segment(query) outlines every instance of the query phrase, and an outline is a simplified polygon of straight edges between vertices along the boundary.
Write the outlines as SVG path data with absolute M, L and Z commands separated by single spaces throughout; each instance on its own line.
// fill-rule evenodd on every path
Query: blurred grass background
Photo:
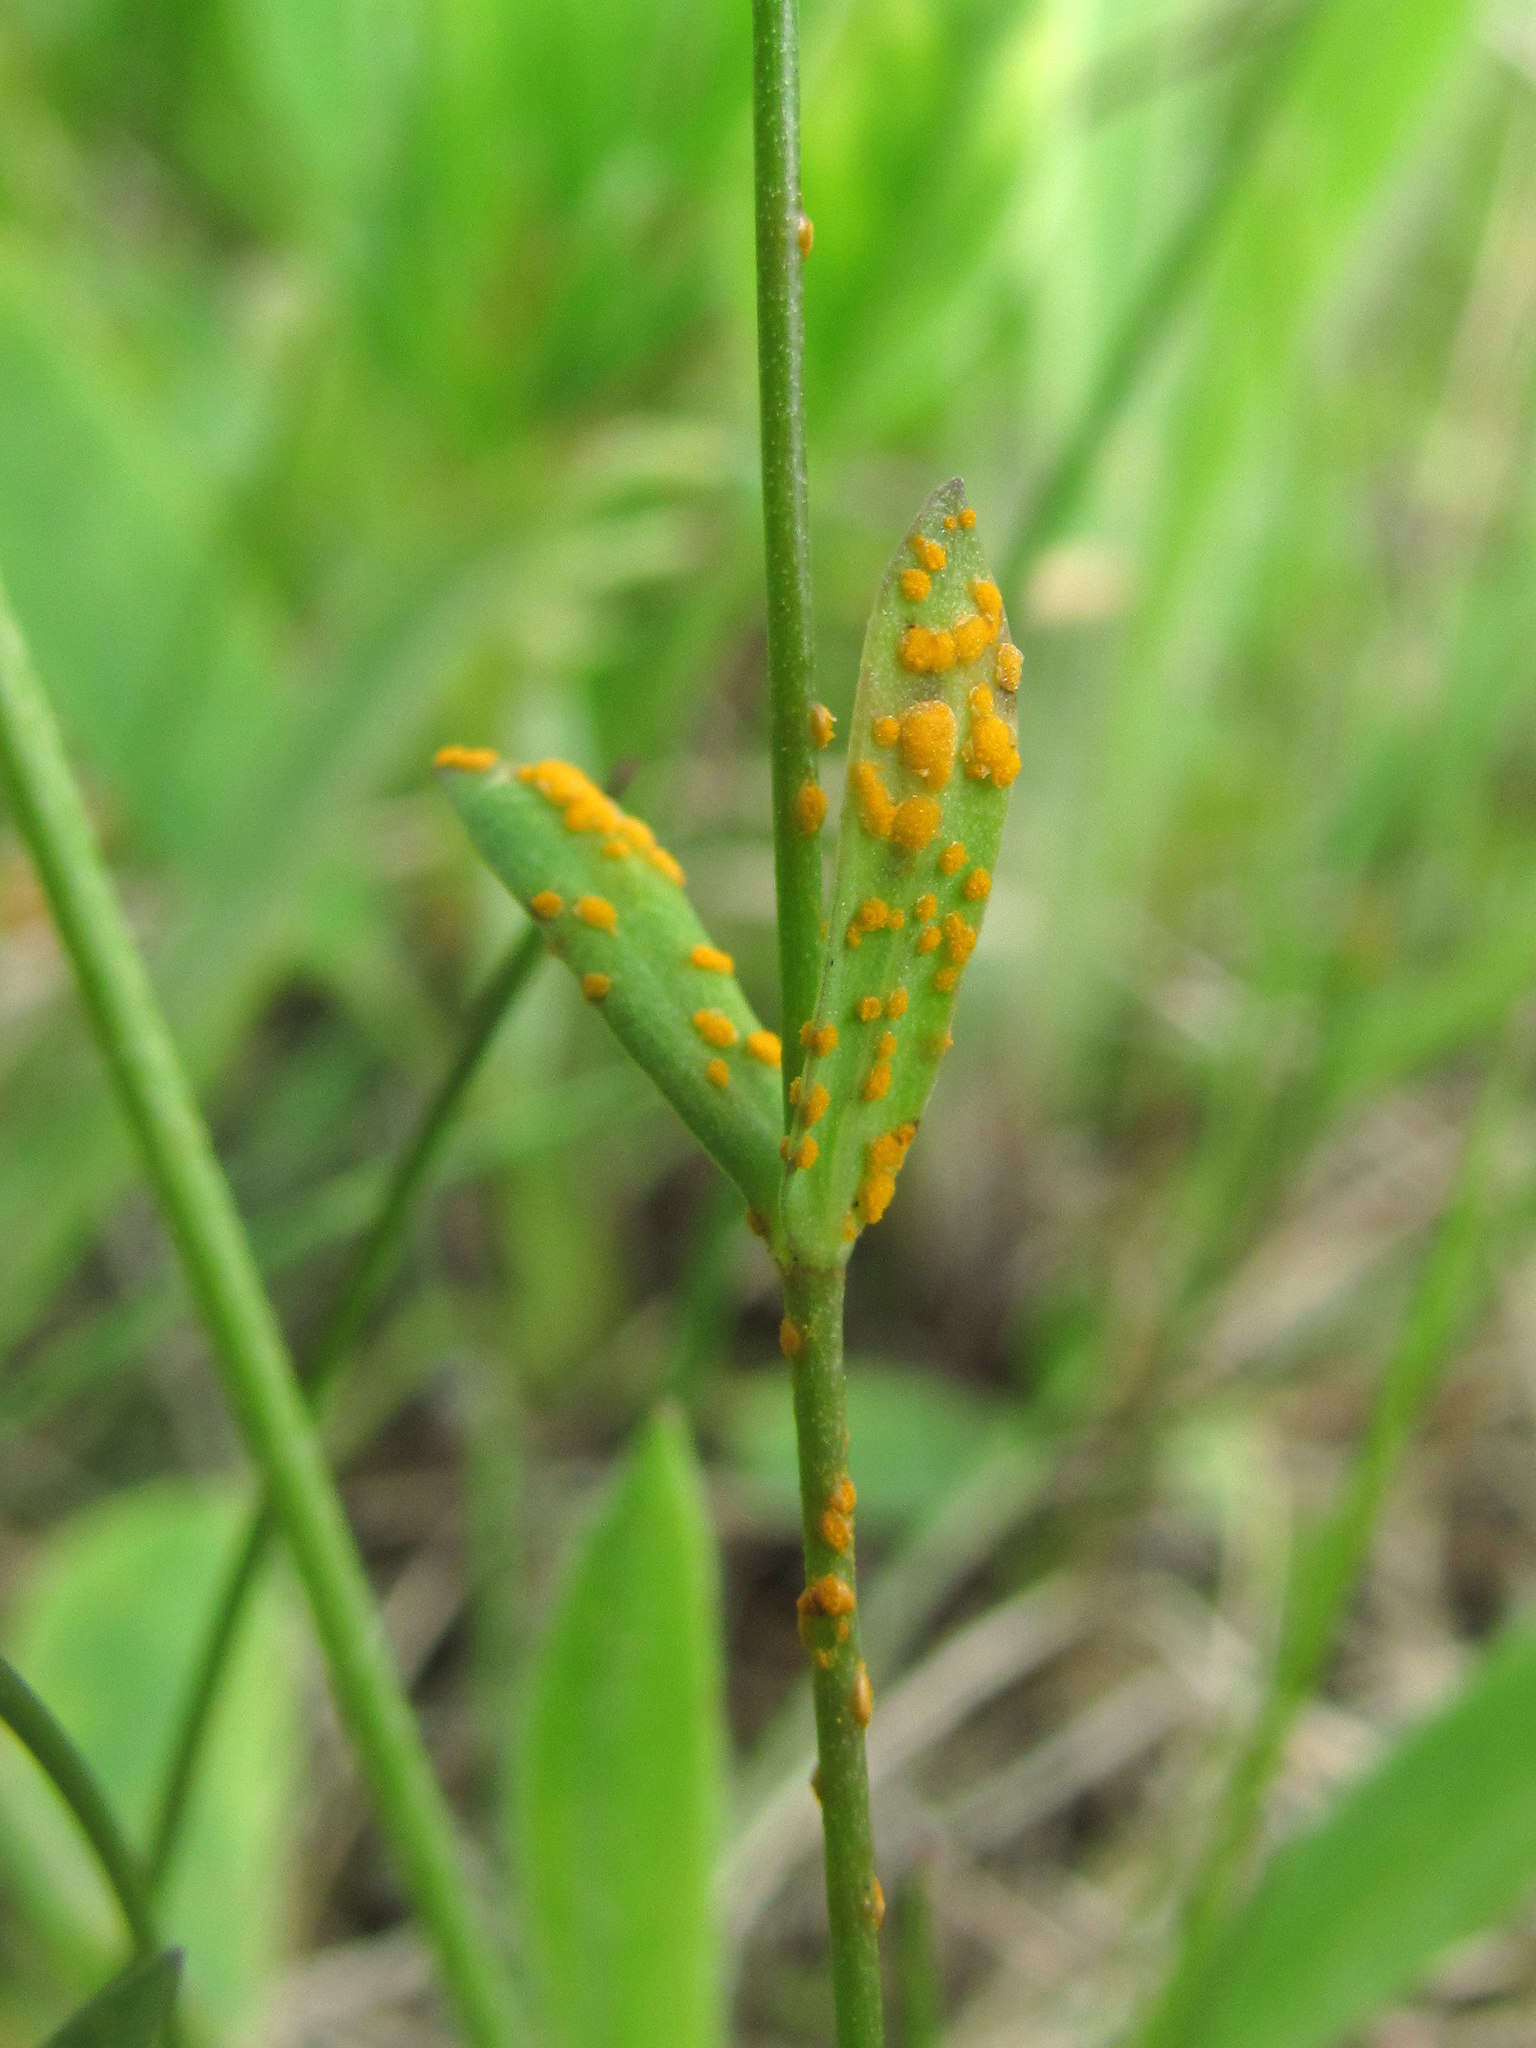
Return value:
M 1444 1386 L 1392 1493 L 1342 1648 L 1287 1751 L 1276 1824 L 1310 1809 L 1464 1672 L 1536 1577 L 1529 988 L 1536 963 L 1536 591 L 1530 450 L 1536 317 L 1536 12 L 1446 0 L 806 0 L 803 49 L 811 482 L 823 695 L 846 712 L 868 603 L 894 537 L 935 480 L 964 473 L 1026 651 L 1024 772 L 956 1045 L 892 1215 L 855 1262 L 849 1326 L 874 1678 L 928 1713 L 876 1797 L 887 1890 L 926 1870 L 952 2042 L 1099 2042 L 1155 1980 L 1214 1778 L 1270 1653 L 1295 1533 L 1330 1495 L 1405 1326 L 1487 1072 L 1514 1074 L 1481 1198 L 1478 1254 L 1437 1339 Z M 469 994 L 515 925 L 423 771 L 445 740 L 577 758 L 658 826 L 765 1016 L 774 1013 L 756 462 L 747 8 L 698 0 L 12 0 L 0 16 L 0 562 L 296 1342 L 314 1333 L 401 1133 L 448 1060 Z M 738 1821 L 726 1867 L 739 2040 L 815 2041 L 828 2014 L 796 1697 L 794 1462 L 770 1268 L 717 1179 L 554 972 L 503 1034 L 345 1405 L 349 1499 L 447 1776 L 492 1859 L 512 1803 L 505 1710 L 554 1568 L 618 1445 L 663 1393 L 695 1420 L 723 1544 Z M 239 1482 L 235 1444 L 18 844 L 0 817 L 0 1570 L 9 1641 L 109 1748 L 124 1809 L 139 1819 Z M 274 1582 L 211 1765 L 171 1922 L 199 1927 L 202 2010 L 233 2041 L 422 2040 L 424 1975 L 280 1586 Z M 5 1775 L 0 2043 L 27 2043 L 98 1970 L 111 1919 L 15 1771 Z M 1450 1964 L 1367 2037 L 1382 2048 L 1527 2042 L 1536 2028 L 1536 1922 Z

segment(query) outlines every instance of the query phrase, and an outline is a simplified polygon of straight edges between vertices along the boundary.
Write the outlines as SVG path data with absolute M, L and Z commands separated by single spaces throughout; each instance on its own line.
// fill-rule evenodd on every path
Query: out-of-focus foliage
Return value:
M 1478 1292 L 1421 1452 L 1409 1456 L 1324 1706 L 1302 1719 L 1275 1805 L 1290 1828 L 1401 1722 L 1428 1710 L 1536 1582 L 1536 1453 L 1529 1411 L 1532 1156 L 1523 1009 L 1536 969 L 1536 506 L 1530 461 L 1536 313 L 1536 30 L 1519 0 L 805 0 L 808 376 L 822 695 L 845 721 L 880 567 L 935 476 L 965 474 L 1026 659 L 1013 812 L 949 1054 L 896 1205 L 856 1261 L 850 1351 L 891 1367 L 869 1390 L 869 1561 L 877 1826 L 887 1884 L 929 1857 L 952 2041 L 1104 2040 L 1159 1978 L 1227 1739 L 1261 1697 L 1297 1531 L 1326 1507 L 1400 1327 L 1485 1065 L 1502 1057 L 1519 1077 L 1491 1188 Z M 0 11 L 0 561 L 301 1353 L 404 1123 L 448 1060 L 465 992 L 512 922 L 425 771 L 444 740 L 578 760 L 658 828 L 759 1014 L 774 1022 L 753 359 L 747 7 L 697 0 L 17 0 Z M 504 1037 L 337 1424 L 361 1458 L 349 1497 L 447 1774 L 471 1817 L 517 1815 L 512 1709 L 556 1567 L 608 1458 L 663 1392 L 692 1412 L 725 1542 L 730 1699 L 744 1787 L 727 1869 L 740 2039 L 818 2039 L 827 2014 L 802 1837 L 792 1499 L 759 1402 L 782 1392 L 768 1269 L 692 1148 L 561 978 L 547 974 Z M 226 1472 L 233 1445 L 15 839 L 0 818 L 0 1585 L 9 1612 L 143 1482 Z M 420 1983 L 381 1936 L 399 1906 L 332 1746 L 316 1737 L 313 1812 L 287 1900 L 297 1950 L 361 1941 L 379 2000 L 410 2003 Z M 0 1905 L 0 2048 L 27 2048 L 111 1966 L 39 1905 Z M 366 2029 L 321 1965 L 234 1962 L 224 2007 L 197 1938 L 187 1984 L 221 2015 L 270 1994 L 274 2041 Z M 1408 1995 L 1452 1924 L 1400 1915 L 1370 1996 Z M 131 1579 L 112 1596 L 174 1665 L 187 1643 Z M 1477 1982 L 1526 2022 L 1533 1973 L 1498 1949 Z M 83 1649 L 44 1676 L 82 1714 L 103 1682 Z M 1420 2002 L 1434 2041 L 1460 2040 L 1444 1971 Z

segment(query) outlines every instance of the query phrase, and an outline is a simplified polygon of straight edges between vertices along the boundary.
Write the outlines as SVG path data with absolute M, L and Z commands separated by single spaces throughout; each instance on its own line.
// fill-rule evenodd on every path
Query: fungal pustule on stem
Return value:
M 734 976 L 734 961 L 706 934 L 684 890 L 682 868 L 645 821 L 631 814 L 573 764 L 556 760 L 509 766 L 485 748 L 446 748 L 437 758 L 441 779 L 487 864 L 536 919 L 550 949 L 572 970 L 587 1001 L 676 1107 L 705 1147 L 733 1177 L 776 1240 L 780 1167 L 777 1152 L 782 1116 L 779 1039 L 761 1025 Z
M 790 1245 L 807 1263 L 826 1264 L 846 1256 L 859 1231 L 885 1214 L 923 1109 L 989 895 L 1010 787 L 1022 768 L 1017 742 L 1017 685 L 1023 667 L 962 486 L 956 480 L 934 494 L 904 537 L 885 574 L 866 637 L 850 732 L 847 778 L 817 1005 L 805 1035 L 804 1098 L 819 1089 L 827 1104 L 816 1125 L 820 1149 L 812 1171 L 795 1164 L 785 1181 L 782 1212 Z M 909 1016 L 894 1045 L 879 1035 L 877 1020 Z

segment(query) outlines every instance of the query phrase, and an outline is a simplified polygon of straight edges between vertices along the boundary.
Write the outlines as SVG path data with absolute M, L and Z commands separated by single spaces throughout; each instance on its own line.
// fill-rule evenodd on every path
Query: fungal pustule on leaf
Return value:
M 820 1150 L 815 1172 L 793 1171 L 786 1177 L 782 1212 L 790 1245 L 810 1264 L 846 1257 L 853 1237 L 886 1212 L 947 1040 L 954 1003 L 985 910 L 1011 784 L 1018 773 L 1016 686 L 1021 665 L 962 485 L 957 480 L 935 493 L 905 536 L 885 574 L 866 637 L 850 732 L 846 785 L 817 1003 L 805 1035 L 804 1091 L 824 1090 L 827 1105 L 816 1124 Z M 875 1020 L 908 1016 L 894 1047 Z
M 704 1146 L 731 1175 L 776 1242 L 780 1172 L 777 1145 L 782 1123 L 779 1040 L 758 1020 L 734 976 L 732 959 L 705 932 L 682 885 L 684 871 L 647 823 L 625 810 L 575 765 L 550 759 L 512 768 L 484 749 L 454 748 L 437 757 L 442 781 L 487 864 L 537 920 L 549 948 L 570 968 L 589 1003 L 680 1113 Z

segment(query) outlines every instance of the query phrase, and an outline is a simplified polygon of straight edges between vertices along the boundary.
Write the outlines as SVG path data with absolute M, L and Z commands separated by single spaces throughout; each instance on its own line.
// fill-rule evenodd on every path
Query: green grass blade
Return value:
M 649 831 L 569 764 L 549 761 L 513 770 L 485 750 L 448 749 L 438 758 L 445 784 L 483 859 L 540 924 L 550 949 L 576 972 L 587 997 L 765 1222 L 775 1214 L 778 1169 L 780 1044 L 754 1015 L 727 956 L 711 945 L 683 887 L 683 871 Z
M 523 1890 L 530 1940 L 542 1974 L 551 2042 L 558 2048 L 617 2048 L 621 2043 L 666 2042 L 670 2048 L 708 2048 L 723 2037 L 713 1867 L 722 1821 L 723 1722 L 715 1552 L 691 1449 L 682 1425 L 665 1415 L 650 1425 L 580 1552 L 531 1677 L 521 1752 Z
M 130 1966 L 50 2036 L 44 2048 L 154 2048 L 162 2040 L 175 2000 L 181 1969 L 180 1952 L 168 1950 Z
M 1408 1991 L 1441 1950 L 1514 1909 L 1536 1875 L 1536 1775 L 1531 1768 L 1531 1728 L 1536 1725 L 1536 1635 L 1525 1629 L 1494 1650 L 1460 1697 L 1411 1736 L 1316 1828 L 1278 1852 L 1254 1895 L 1210 1955 L 1177 2048 L 1327 2048 L 1391 1998 Z
M 949 1040 L 956 990 L 976 940 L 1004 827 L 1008 788 L 1019 771 L 1015 698 L 1021 664 L 959 478 L 932 494 L 887 569 L 866 636 L 850 730 L 847 781 L 821 977 L 789 1142 L 785 1222 L 796 1253 L 823 1267 L 845 1256 L 858 1230 L 883 1214 Z

